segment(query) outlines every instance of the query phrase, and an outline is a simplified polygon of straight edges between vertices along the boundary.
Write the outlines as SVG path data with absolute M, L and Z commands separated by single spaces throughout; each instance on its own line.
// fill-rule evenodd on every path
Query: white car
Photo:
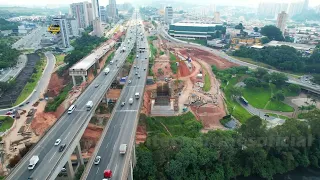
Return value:
M 56 140 L 54 145 L 57 146 L 61 143 L 61 139 L 58 139 Z
M 132 81 L 130 80 L 128 82 L 130 85 Z
M 101 156 L 96 156 L 95 161 L 94 159 L 94 164 L 97 165 L 99 164 L 101 160 Z

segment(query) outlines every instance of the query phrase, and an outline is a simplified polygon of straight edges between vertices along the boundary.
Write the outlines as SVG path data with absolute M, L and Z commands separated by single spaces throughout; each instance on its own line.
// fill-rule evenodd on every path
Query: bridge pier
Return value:
M 133 147 L 132 154 L 132 163 L 133 169 L 135 167 L 137 160 L 136 162 L 136 157 L 135 146 L 135 142 L 134 143 L 133 145 L 132 149 Z
M 75 175 L 74 170 L 72 164 L 71 159 L 69 159 L 66 164 L 65 166 L 66 168 L 67 174 L 69 179 L 74 179 L 74 173 Z
M 72 76 L 73 84 L 73 86 L 76 86 L 76 81 L 75 76 Z
M 75 149 L 75 154 L 76 152 L 77 159 L 80 164 L 80 165 L 84 165 L 84 161 L 82 156 L 81 151 L 80 143 L 78 143 Z

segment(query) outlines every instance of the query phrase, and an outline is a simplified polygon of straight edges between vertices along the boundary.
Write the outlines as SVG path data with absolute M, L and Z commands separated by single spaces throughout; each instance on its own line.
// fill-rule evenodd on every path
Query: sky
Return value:
M 16 5 L 23 6 L 44 6 L 49 4 L 62 5 L 67 5 L 75 2 L 88 1 L 92 1 L 90 0 L 0 0 L 0 6 L 4 6 L 13 5 L 18 6 Z M 229 4 L 236 5 L 240 5 L 249 6 L 254 7 L 252 6 L 257 6 L 259 2 L 259 0 L 222 0 L 224 1 L 218 0 L 198 0 L 197 3 L 201 4 L 205 4 L 226 5 L 231 5 Z M 312 7 L 319 5 L 320 5 L 320 0 L 309 0 L 309 5 Z M 275 2 L 282 2 L 280 1 L 286 2 L 290 2 L 297 1 L 299 0 L 262 0 L 260 1 Z M 133 0 L 116 0 L 118 4 L 119 3 L 129 2 L 131 3 L 135 1 Z M 99 0 L 99 4 L 102 5 L 106 5 L 108 4 L 108 0 Z M 193 0 L 176 0 L 174 1 L 185 2 L 196 2 Z M 148 2 L 151 0 L 145 0 L 144 1 Z M 140 2 L 143 0 L 139 0 Z

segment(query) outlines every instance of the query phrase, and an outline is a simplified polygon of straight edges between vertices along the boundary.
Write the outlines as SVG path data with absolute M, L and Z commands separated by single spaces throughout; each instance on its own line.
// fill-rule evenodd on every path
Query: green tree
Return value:
M 137 163 L 138 163 L 134 169 L 134 178 L 136 179 L 140 179 L 151 180 L 156 179 L 155 175 L 156 169 L 155 165 L 153 161 L 152 153 L 150 150 L 143 146 L 140 146 L 136 149 L 137 153 Z
M 254 70 L 254 74 L 256 78 L 261 79 L 264 75 L 268 74 L 268 71 L 266 69 L 258 67 L 256 70 L 255 72 Z
M 298 85 L 294 84 L 290 84 L 288 87 L 289 91 L 294 93 L 299 94 L 301 91 L 301 87 Z
M 261 32 L 262 35 L 267 36 L 270 40 L 283 41 L 284 41 L 284 38 L 281 31 L 280 30 L 280 29 L 275 26 L 271 25 L 267 25 L 263 27 L 262 27 L 260 32 Z
M 231 98 L 233 98 L 237 97 L 242 96 L 242 88 L 238 87 L 233 87 L 229 89 L 231 96 Z
M 267 37 L 263 37 L 262 39 L 261 37 L 261 43 L 264 44 L 271 42 L 269 41 L 271 40 Z
M 236 28 L 234 29 L 238 29 L 242 31 L 245 29 L 242 23 L 240 23 L 234 27 Z
M 253 28 L 254 32 L 258 32 L 259 30 L 259 28 L 257 27 L 255 27 Z
M 284 93 L 282 91 L 278 91 L 273 95 L 272 99 L 279 101 L 283 101 L 285 98 Z
M 280 87 L 281 86 L 285 84 L 288 79 L 288 78 L 285 74 L 281 73 L 274 72 L 272 73 L 271 74 L 270 79 L 271 83 L 275 84 L 275 85 Z
M 258 79 L 253 77 L 249 77 L 247 78 L 243 81 L 246 85 L 248 87 L 259 87 L 260 85 L 260 83 Z

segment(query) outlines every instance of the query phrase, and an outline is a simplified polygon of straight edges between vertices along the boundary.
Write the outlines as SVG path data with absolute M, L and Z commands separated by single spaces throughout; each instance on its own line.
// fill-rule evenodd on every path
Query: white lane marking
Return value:
M 96 173 L 97 175 L 99 171 L 99 166 Z
M 64 139 L 64 140 L 67 139 L 68 135 L 69 137 L 70 131 L 65 138 Z
M 108 142 L 106 148 L 107 149 L 109 145 L 109 144 Z
M 55 155 L 56 153 L 56 152 L 55 152 L 49 160 L 50 163 L 52 159 Z
M 116 112 L 136 112 L 138 110 L 116 110 Z
M 114 173 L 118 172 L 116 171 L 117 169 L 118 164 L 117 163 L 114 171 Z

